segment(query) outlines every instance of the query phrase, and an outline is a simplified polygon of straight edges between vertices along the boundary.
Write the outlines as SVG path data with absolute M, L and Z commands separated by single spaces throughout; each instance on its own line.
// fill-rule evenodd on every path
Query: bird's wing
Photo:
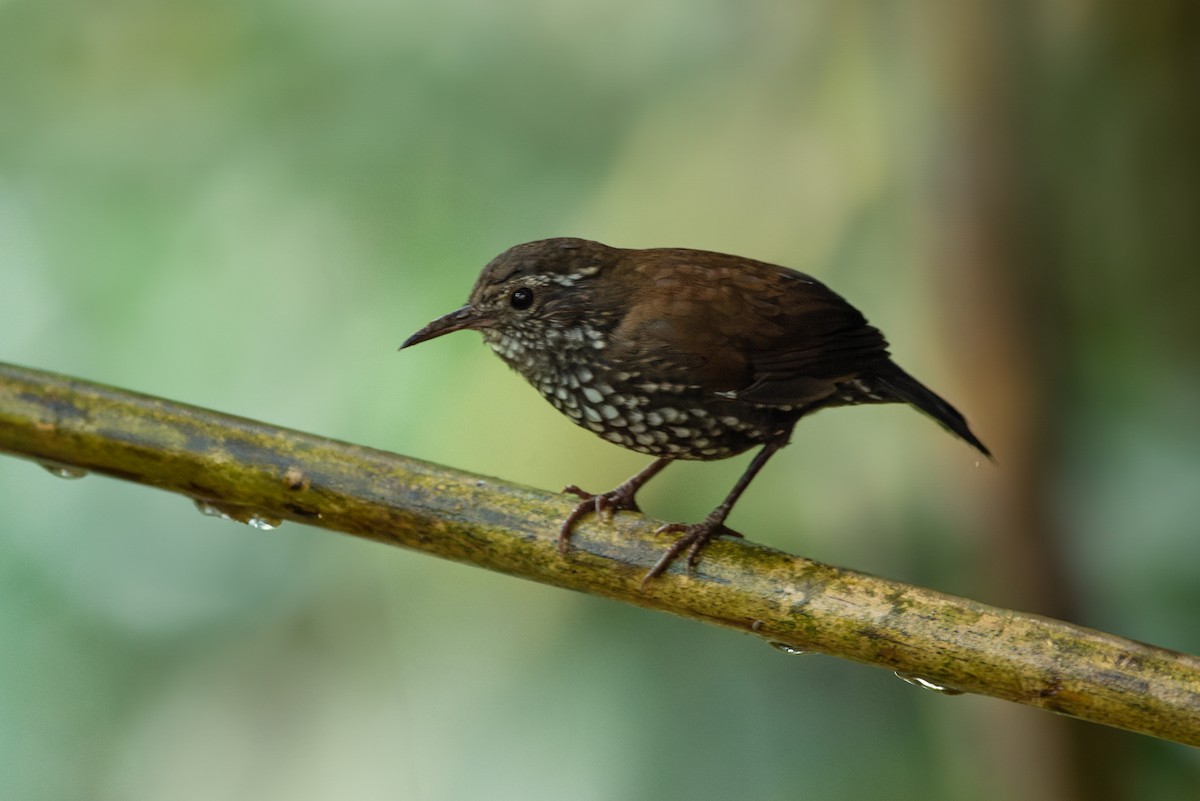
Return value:
M 689 261 L 687 252 L 671 251 L 671 257 L 641 262 L 642 280 L 634 282 L 644 296 L 629 299 L 629 309 L 610 341 L 623 352 L 610 354 L 626 363 L 645 365 L 644 373 L 687 386 L 700 387 L 753 403 L 800 406 L 817 403 L 835 393 L 837 384 L 854 379 L 863 369 L 887 360 L 887 344 L 880 332 L 868 324 L 860 313 L 829 288 L 807 275 L 763 263 L 705 253 Z

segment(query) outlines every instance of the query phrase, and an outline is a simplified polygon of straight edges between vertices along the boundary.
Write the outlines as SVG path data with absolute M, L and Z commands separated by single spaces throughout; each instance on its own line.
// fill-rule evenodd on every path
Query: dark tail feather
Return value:
M 893 395 L 897 400 L 908 403 L 929 416 L 975 448 L 985 456 L 995 461 L 989 450 L 971 431 L 965 418 L 950 404 L 918 381 L 898 366 L 891 362 L 875 375 L 876 384 L 883 392 Z

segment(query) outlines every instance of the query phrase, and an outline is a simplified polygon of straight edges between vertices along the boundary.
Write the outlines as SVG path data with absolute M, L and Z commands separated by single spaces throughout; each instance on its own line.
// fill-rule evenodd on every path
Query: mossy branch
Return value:
M 589 519 L 577 528 L 567 557 L 556 552 L 557 527 L 573 503 L 569 498 L 479 477 L 401 456 L 40 371 L 0 364 L 0 452 L 146 484 L 188 496 L 243 521 L 292 520 L 734 629 L 798 650 L 817 651 L 921 677 L 936 685 L 995 697 L 1200 747 L 1200 659 L 1036 615 L 995 608 L 966 599 L 829 566 L 739 540 L 722 539 L 706 548 L 697 573 L 687 577 L 678 566 L 642 588 L 639 581 L 665 547 L 653 520 L 621 513 L 611 525 Z

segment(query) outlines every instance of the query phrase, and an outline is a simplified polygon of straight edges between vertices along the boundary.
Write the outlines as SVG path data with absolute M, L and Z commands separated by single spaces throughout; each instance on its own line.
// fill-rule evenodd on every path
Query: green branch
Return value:
M 639 582 L 665 546 L 653 520 L 622 513 L 609 525 L 590 518 L 577 528 L 567 557 L 556 552 L 557 527 L 574 503 L 572 499 L 479 477 L 392 454 L 53 374 L 0 364 L 0 451 L 65 468 L 81 469 L 181 493 L 233 518 L 258 524 L 296 521 L 746 632 L 794 650 L 817 651 L 890 669 L 953 690 L 988 695 L 1200 747 L 1200 659 L 1039 616 L 991 607 L 966 599 L 821 564 L 739 540 L 723 539 L 707 547 L 696 575 L 685 576 L 677 566 L 642 589 Z

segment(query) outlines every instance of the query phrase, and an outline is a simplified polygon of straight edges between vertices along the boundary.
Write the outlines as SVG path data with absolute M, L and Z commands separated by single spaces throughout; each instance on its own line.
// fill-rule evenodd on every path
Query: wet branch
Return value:
M 697 575 L 685 577 L 677 566 L 641 590 L 639 580 L 662 552 L 664 541 L 652 533 L 658 524 L 636 515 L 620 514 L 611 526 L 588 519 L 577 528 L 568 557 L 559 556 L 555 543 L 558 524 L 574 505 L 571 498 L 495 481 L 384 452 L 40 371 L 0 364 L 0 452 L 154 486 L 187 496 L 243 522 L 267 524 L 291 520 L 746 632 L 796 650 L 818 651 L 919 677 L 937 685 L 996 697 L 1200 747 L 1200 659 L 1043 617 L 991 607 L 974 601 L 829 566 L 735 539 L 715 542 L 705 551 Z

